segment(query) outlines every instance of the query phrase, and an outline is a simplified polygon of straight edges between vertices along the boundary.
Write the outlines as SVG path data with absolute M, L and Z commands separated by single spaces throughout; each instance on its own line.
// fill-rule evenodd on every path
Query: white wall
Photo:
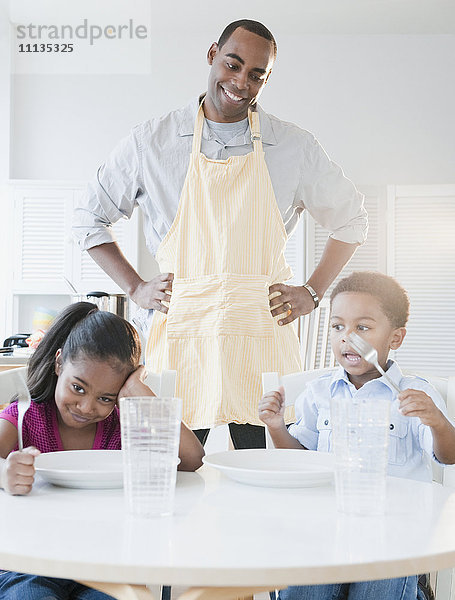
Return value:
M 331 12 L 332 22 L 317 12 L 319 5 L 313 2 L 314 12 L 308 12 L 309 2 L 288 1 L 285 13 L 277 3 L 253 3 L 257 10 L 252 16 L 263 20 L 277 35 L 278 59 L 261 101 L 266 110 L 286 120 L 290 120 L 315 133 L 331 157 L 342 166 L 349 177 L 359 184 L 422 184 L 455 182 L 455 120 L 452 113 L 455 102 L 455 35 L 361 33 L 362 27 L 355 18 L 342 17 L 342 11 Z M 180 106 L 205 89 L 208 69 L 205 59 L 207 49 L 227 21 L 245 16 L 242 11 L 224 9 L 215 17 L 192 9 L 197 3 L 179 3 L 182 13 L 163 7 L 152 24 L 152 74 L 145 75 L 13 75 L 12 82 L 11 178 L 84 180 L 92 177 L 98 165 L 117 141 L 136 123 Z M 379 31 L 398 31 L 390 3 L 383 2 Z M 311 22 L 319 33 L 331 23 L 332 31 L 338 31 L 335 22 L 349 34 L 311 33 Z M 151 268 L 143 246 L 140 260 L 144 269 Z M 334 11 L 341 4 L 331 4 Z
M 455 35 L 304 35 L 280 35 L 278 59 L 270 81 L 263 94 L 262 103 L 265 109 L 284 119 L 293 121 L 315 133 L 328 152 L 356 182 L 367 184 L 402 184 L 449 183 L 454 181 L 455 147 L 455 120 L 452 115 L 455 102 Z M 139 121 L 159 115 L 183 104 L 205 87 L 208 68 L 205 62 L 205 52 L 215 34 L 209 33 L 194 40 L 189 33 L 176 45 L 169 35 L 154 36 L 153 73 L 149 76 L 85 76 L 17 75 L 13 77 L 12 152 L 12 178 L 84 179 L 91 177 L 99 163 L 119 138 L 127 134 L 130 127 Z

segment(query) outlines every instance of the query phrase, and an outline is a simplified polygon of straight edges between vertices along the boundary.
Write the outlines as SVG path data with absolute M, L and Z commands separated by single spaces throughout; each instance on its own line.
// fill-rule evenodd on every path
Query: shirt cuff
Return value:
M 92 231 L 73 229 L 73 234 L 77 241 L 78 245 L 82 251 L 90 249 L 94 247 L 102 244 L 115 242 L 116 240 L 115 236 L 112 229 L 106 227 L 100 230 Z
M 347 228 L 332 232 L 330 235 L 331 238 L 345 243 L 363 245 L 367 238 L 367 233 L 368 229 L 367 225 L 363 226 L 358 225 L 358 226 Z

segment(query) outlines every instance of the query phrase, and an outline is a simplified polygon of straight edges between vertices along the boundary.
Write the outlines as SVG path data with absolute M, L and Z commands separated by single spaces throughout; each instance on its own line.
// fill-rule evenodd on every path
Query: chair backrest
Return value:
M 277 389 L 278 385 L 283 385 L 285 390 L 286 406 L 294 405 L 298 396 L 304 389 L 308 382 L 328 372 L 334 371 L 334 368 L 324 368 L 285 375 L 280 378 L 277 373 L 263 373 L 263 393 Z M 454 426 L 455 414 L 455 374 L 446 377 L 438 376 L 426 373 L 420 373 L 410 369 L 402 369 L 404 375 L 414 375 L 427 380 L 440 393 L 446 404 L 448 416 Z M 434 480 L 449 486 L 455 486 L 455 465 L 451 466 L 441 467 L 432 461 L 433 476 Z M 266 446 L 273 448 L 273 443 L 266 427 Z
M 16 394 L 16 385 L 14 379 L 16 373 L 17 376 L 18 372 L 23 378 L 25 382 L 26 376 L 27 367 L 18 367 L 18 368 L 6 370 L 0 372 L 0 406 L 4 407 L 9 404 Z
M 164 370 L 160 373 L 156 373 L 148 371 L 144 382 L 157 396 L 164 397 L 172 397 L 175 395 L 176 379 L 176 370 Z
M 280 385 L 284 386 L 285 396 L 285 400 L 286 406 L 293 406 L 297 398 L 304 389 L 308 382 L 317 378 L 323 374 L 334 371 L 336 367 L 325 368 L 303 371 L 286 375 L 280 377 L 277 373 L 262 373 L 263 393 L 271 391 L 277 390 Z M 271 437 L 266 426 L 265 430 L 266 438 L 266 447 L 270 449 L 274 447 Z
M 426 379 L 441 395 L 446 404 L 448 417 L 454 426 L 454 422 L 455 416 L 455 374 L 444 377 L 426 373 L 422 373 L 409 369 L 403 369 L 404 375 L 414 375 Z M 431 466 L 433 473 L 433 480 L 448 486 L 455 487 L 455 466 L 453 465 L 442 467 L 433 461 L 431 461 Z
M 298 325 L 298 334 L 303 365 L 303 370 L 312 370 L 320 368 L 331 367 L 335 366 L 335 358 L 331 349 L 329 341 L 330 327 L 330 304 L 328 298 L 323 298 L 316 309 L 307 315 L 300 317 Z

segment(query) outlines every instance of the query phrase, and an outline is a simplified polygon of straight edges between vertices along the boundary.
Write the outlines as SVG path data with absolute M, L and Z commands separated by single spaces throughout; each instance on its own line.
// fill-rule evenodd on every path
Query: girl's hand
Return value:
M 26 495 L 31 491 L 34 480 L 35 470 L 34 464 L 35 458 L 41 452 L 36 448 L 31 446 L 20 452 L 19 451 L 10 453 L 3 464 L 2 474 L 2 487 L 7 493 L 15 495 Z
M 143 382 L 147 375 L 147 372 L 143 364 L 129 375 L 119 392 L 118 398 L 124 397 L 147 396 L 155 396 L 154 392 Z
M 431 427 L 437 427 L 445 422 L 445 418 L 443 414 L 434 403 L 430 396 L 420 390 L 408 389 L 401 392 L 398 396 L 400 403 L 399 410 L 404 416 L 411 417 L 419 417 L 422 423 Z
M 266 424 L 269 429 L 278 429 L 284 427 L 284 413 L 285 409 L 284 388 L 280 387 L 279 391 L 267 392 L 261 399 L 258 406 L 259 416 L 260 420 Z

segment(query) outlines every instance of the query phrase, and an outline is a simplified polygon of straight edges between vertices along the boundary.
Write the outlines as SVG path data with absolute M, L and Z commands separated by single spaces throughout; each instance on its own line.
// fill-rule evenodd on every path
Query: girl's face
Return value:
M 406 332 L 405 328 L 394 328 L 389 319 L 384 313 L 378 300 L 370 294 L 357 292 L 343 292 L 334 297 L 332 304 L 331 317 L 331 344 L 336 360 L 347 372 L 350 380 L 356 387 L 360 387 L 369 380 L 380 377 L 380 373 L 369 363 L 360 357 L 358 353 L 353 350 L 348 341 L 348 335 L 352 332 L 356 333 L 372 345 L 378 351 L 378 363 L 385 369 L 390 349 L 396 349 L 401 345 Z
M 55 371 L 58 377 L 55 392 L 55 402 L 62 421 L 67 427 L 81 429 L 94 424 L 107 418 L 114 409 L 118 394 L 129 373 L 127 369 L 114 369 L 111 363 L 93 360 L 82 356 L 73 362 L 69 360 L 62 364 L 59 351 L 57 352 Z

